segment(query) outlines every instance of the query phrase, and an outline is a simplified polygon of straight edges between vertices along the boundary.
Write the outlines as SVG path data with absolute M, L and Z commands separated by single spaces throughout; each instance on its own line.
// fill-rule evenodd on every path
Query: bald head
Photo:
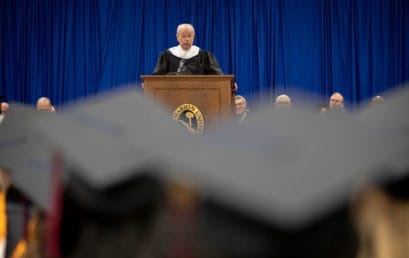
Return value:
M 7 113 L 9 106 L 10 105 L 6 102 L 1 102 L 0 107 L 0 114 L 5 115 Z
M 289 96 L 284 94 L 280 95 L 275 99 L 275 106 L 279 108 L 290 108 L 291 106 L 291 100 Z
M 37 104 L 36 106 L 37 110 L 51 111 L 55 110 L 54 109 L 49 98 L 45 97 L 41 97 L 37 100 Z
M 371 103 L 369 104 L 373 105 L 371 106 L 384 103 L 384 99 L 383 97 L 378 95 L 379 96 L 376 96 L 371 99 Z
M 344 97 L 338 92 L 336 92 L 332 94 L 329 101 L 329 108 L 333 108 L 336 107 L 340 108 L 344 108 Z
M 188 50 L 192 47 L 195 36 L 195 32 L 194 27 L 190 24 L 180 24 L 177 28 L 177 32 L 176 37 L 179 44 L 184 50 Z

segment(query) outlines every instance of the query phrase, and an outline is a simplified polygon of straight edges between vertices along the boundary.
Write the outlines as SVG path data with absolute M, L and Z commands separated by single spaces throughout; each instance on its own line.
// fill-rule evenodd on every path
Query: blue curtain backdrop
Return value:
M 270 99 L 281 93 L 291 93 L 298 90 L 317 95 L 320 102 L 326 100 L 333 91 L 340 91 L 352 107 L 375 95 L 395 87 L 409 80 L 409 0 L 290 0 L 119 0 L 0 0 L 0 36 L 0 94 L 9 100 L 33 104 L 39 96 L 49 96 L 57 106 L 79 98 L 85 97 L 129 83 L 140 82 L 140 75 L 151 74 L 161 51 L 176 44 L 175 31 L 178 24 L 184 22 L 192 23 L 196 29 L 196 45 L 214 52 L 225 74 L 235 74 L 239 89 L 239 93 L 252 100 L 253 104 L 264 99 Z

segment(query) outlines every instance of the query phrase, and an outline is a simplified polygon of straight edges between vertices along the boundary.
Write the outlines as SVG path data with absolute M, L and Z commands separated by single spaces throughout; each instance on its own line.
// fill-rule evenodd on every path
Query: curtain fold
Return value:
M 152 72 L 160 52 L 177 44 L 175 37 L 177 24 L 184 22 L 192 23 L 196 30 L 196 45 L 215 54 L 225 74 L 234 74 L 239 87 L 239 93 L 249 99 L 252 106 L 270 100 L 279 94 L 286 93 L 294 96 L 301 91 L 317 97 L 314 101 L 325 102 L 333 91 L 338 91 L 342 93 L 351 109 L 375 95 L 399 86 L 409 80 L 409 32 L 409 2 L 405 0 L 261 0 L 257 1 L 237 0 L 208 0 L 204 1 L 176 0 L 81 0 L 63 1 L 41 0 L 1 0 L 0 7 L 0 94 L 8 100 L 33 104 L 39 96 L 49 96 L 57 106 L 129 83 L 140 83 L 140 76 Z

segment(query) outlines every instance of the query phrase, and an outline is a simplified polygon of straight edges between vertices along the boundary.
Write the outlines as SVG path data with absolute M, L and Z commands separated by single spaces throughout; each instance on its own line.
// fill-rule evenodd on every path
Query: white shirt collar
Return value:
M 199 52 L 200 48 L 196 46 L 193 45 L 189 50 L 185 50 L 179 45 L 174 47 L 169 48 L 169 51 L 175 56 L 184 59 L 189 59 L 199 54 Z
M 247 115 L 247 111 L 243 112 L 243 113 L 240 118 L 239 121 L 239 123 L 242 123 L 245 119 Z

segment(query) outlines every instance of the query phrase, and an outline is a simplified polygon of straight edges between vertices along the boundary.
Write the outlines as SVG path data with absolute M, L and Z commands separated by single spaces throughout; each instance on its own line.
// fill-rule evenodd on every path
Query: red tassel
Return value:
M 60 246 L 60 231 L 62 215 L 62 184 L 63 162 L 62 156 L 60 152 L 56 151 L 53 155 L 52 161 L 51 182 L 52 186 L 51 190 L 51 194 L 52 202 L 50 211 L 48 215 L 47 222 L 48 222 L 46 244 L 47 253 L 48 257 L 52 258 L 56 258 L 61 257 Z

